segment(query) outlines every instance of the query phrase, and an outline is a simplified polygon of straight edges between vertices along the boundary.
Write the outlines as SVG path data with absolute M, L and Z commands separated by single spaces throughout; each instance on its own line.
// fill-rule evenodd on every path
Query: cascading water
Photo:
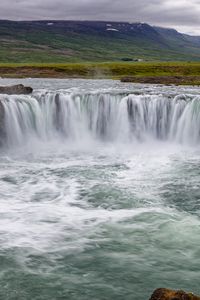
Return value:
M 34 93 L 29 96 L 0 95 L 0 293 L 0 299 L 7 300 L 103 300 L 107 299 L 124 300 L 148 300 L 154 289 L 161 287 L 186 290 L 199 294 L 200 262 L 199 258 L 200 248 L 200 179 L 200 87 L 147 86 L 122 84 L 116 81 L 27 79 L 21 83 L 34 88 Z M 20 84 L 21 80 L 0 80 L 1 84 Z
M 123 142 L 139 141 L 143 142 L 151 139 L 167 141 L 167 140 L 187 144 L 198 144 L 200 141 L 200 101 L 199 96 L 188 97 L 180 96 L 168 97 L 161 95 L 137 95 L 131 94 L 127 95 L 107 93 L 84 93 L 80 94 L 63 92 L 39 92 L 31 96 L 2 96 L 0 99 L 4 117 L 1 123 L 1 132 L 4 132 L 5 143 L 9 146 L 21 145 L 33 137 L 43 141 L 58 138 L 71 141 L 94 139 Z

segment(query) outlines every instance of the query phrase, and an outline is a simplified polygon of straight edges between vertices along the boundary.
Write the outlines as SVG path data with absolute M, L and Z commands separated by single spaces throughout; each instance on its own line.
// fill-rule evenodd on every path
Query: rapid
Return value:
M 103 299 L 147 300 L 155 288 L 164 287 L 187 290 L 199 294 L 200 260 L 200 218 L 200 88 L 125 84 L 109 80 L 75 80 L 25 79 L 19 82 L 34 87 L 33 95 L 0 95 L 0 272 L 0 299 L 41 300 L 67 299 L 74 300 Z M 19 80 L 0 79 L 0 85 L 18 83 Z

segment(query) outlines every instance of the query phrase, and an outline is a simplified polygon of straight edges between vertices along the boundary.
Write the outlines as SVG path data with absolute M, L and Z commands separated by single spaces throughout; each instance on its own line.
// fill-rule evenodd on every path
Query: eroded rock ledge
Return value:
M 7 86 L 0 86 L 0 94 L 17 95 L 24 94 L 31 94 L 33 90 L 31 87 L 27 87 L 21 84 L 17 84 L 19 85 Z
M 187 293 L 181 290 L 176 290 L 178 291 L 162 288 L 158 288 L 160 289 L 155 290 L 152 295 L 150 299 L 151 300 L 200 300 L 200 297 L 195 295 L 192 293 Z
M 180 76 L 129 76 L 121 78 L 121 82 L 129 83 L 134 83 L 151 84 L 155 84 L 174 85 L 200 85 L 200 76 L 187 76 L 184 75 Z

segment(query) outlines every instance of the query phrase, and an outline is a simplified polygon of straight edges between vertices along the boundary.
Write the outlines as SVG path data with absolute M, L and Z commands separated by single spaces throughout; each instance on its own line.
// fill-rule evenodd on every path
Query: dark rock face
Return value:
M 0 86 L 0 94 L 14 95 L 31 94 L 33 90 L 31 87 L 25 87 L 24 85 L 20 84 L 16 85 L 10 86 Z M 1 101 L 0 102 L 0 147 L 4 145 L 6 139 L 5 124 L 5 114 L 4 107 Z
M 27 87 L 21 84 L 17 84 L 19 85 L 7 86 L 1 86 L 0 89 L 0 94 L 6 94 L 10 95 L 15 94 L 15 95 L 26 94 L 31 94 L 33 90 L 31 87 Z
M 0 147 L 3 146 L 5 139 L 6 136 L 5 131 L 4 116 L 4 108 L 0 100 Z
M 200 300 L 200 297 L 195 295 L 191 293 L 187 293 L 181 290 L 176 291 L 168 289 L 162 288 L 158 288 L 160 289 L 155 290 L 152 295 L 150 299 L 151 300 Z
M 157 84 L 172 85 L 170 84 L 177 85 L 200 85 L 200 77 L 199 75 L 195 76 L 188 76 L 183 75 L 179 76 L 129 76 L 121 78 L 121 82 L 125 82 L 125 83 L 129 82 L 133 83 L 152 84 Z

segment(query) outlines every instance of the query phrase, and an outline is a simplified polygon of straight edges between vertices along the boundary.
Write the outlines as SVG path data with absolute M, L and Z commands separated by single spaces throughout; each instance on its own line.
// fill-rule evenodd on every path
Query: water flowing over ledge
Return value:
M 173 96 L 157 95 L 139 95 L 120 93 L 119 94 L 107 92 L 93 93 L 53 92 L 37 91 L 32 96 L 28 95 L 15 96 L 2 95 L 0 98 L 0 107 L 1 121 L 0 125 L 1 139 L 1 144 L 9 146 L 7 147 L 22 145 L 27 142 L 32 138 L 44 141 L 59 139 L 63 141 L 78 141 L 101 140 L 105 141 L 126 143 L 137 142 L 145 142 L 151 140 L 159 140 L 194 145 L 200 143 L 200 97 L 197 95 L 184 96 L 184 95 Z
M 110 81 L 56 80 L 24 79 L 23 84 L 34 88 L 33 95 L 0 95 L 1 131 L 2 142 L 7 148 L 0 148 L 0 241 L 1 268 L 0 273 L 0 299 L 63 299 L 77 300 L 134 299 L 141 300 L 149 298 L 155 288 L 162 287 L 179 288 L 199 294 L 200 263 L 199 259 L 200 209 L 200 183 L 199 179 L 200 161 L 199 147 L 186 146 L 199 144 L 198 127 L 199 88 L 131 85 Z M 151 300 L 155 300 L 157 296 L 163 300 L 182 299 L 183 293 L 169 292 L 163 289 L 153 293 Z M 2 84 L 17 84 L 21 81 L 1 80 Z

